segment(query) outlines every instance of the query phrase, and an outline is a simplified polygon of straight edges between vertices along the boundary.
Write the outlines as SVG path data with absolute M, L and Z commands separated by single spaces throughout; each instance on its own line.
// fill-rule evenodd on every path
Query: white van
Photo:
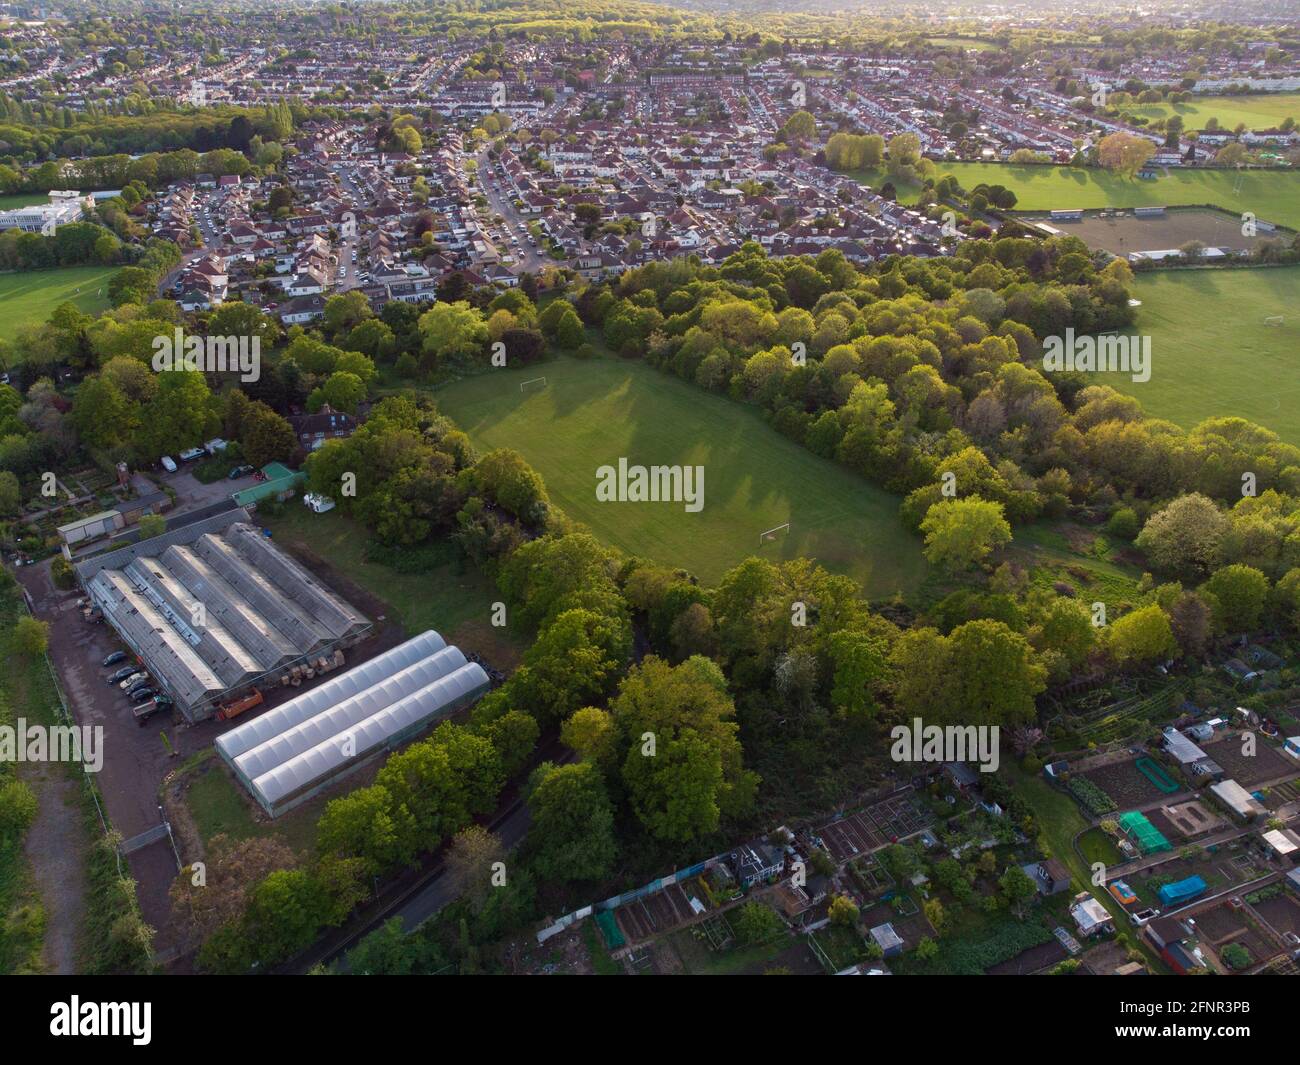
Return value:
M 321 495 L 313 493 L 306 493 L 303 497 L 304 504 L 315 513 L 322 513 L 333 509 L 336 505 L 335 501 L 331 498 Z
M 176 472 L 178 468 L 176 462 L 169 456 L 163 455 L 160 460 L 160 463 L 165 470 L 170 473 Z

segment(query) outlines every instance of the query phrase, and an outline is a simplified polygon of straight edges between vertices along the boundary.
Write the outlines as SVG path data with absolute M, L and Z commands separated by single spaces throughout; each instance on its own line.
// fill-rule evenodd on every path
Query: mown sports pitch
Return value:
M 489 372 L 436 390 L 440 408 L 461 425 L 480 449 L 507 447 L 518 450 L 542 474 L 554 503 L 606 541 L 630 553 L 686 568 L 708 583 L 750 555 L 777 560 L 809 555 L 831 570 L 853 576 L 872 597 L 915 591 L 926 573 L 919 543 L 900 526 L 897 499 L 852 473 L 814 455 L 767 426 L 757 412 L 638 363 L 606 358 L 584 361 L 565 357 L 537 367 Z M 596 497 L 597 467 L 617 464 L 621 456 L 633 464 L 696 465 L 704 466 L 704 504 L 699 513 L 687 513 L 681 503 L 598 502 Z M 788 522 L 792 529 L 760 546 L 760 533 Z M 519 390 L 519 382 L 544 374 L 547 386 Z
M 1141 302 L 1135 332 L 1152 336 L 1151 379 L 1138 384 L 1121 374 L 1101 374 L 1098 379 L 1138 398 L 1148 414 L 1189 428 L 1214 416 L 1241 416 L 1274 431 L 1291 444 L 1300 445 L 1300 287 L 1300 266 L 1260 269 L 1205 269 L 1165 271 L 1137 275 L 1134 294 Z M 1284 320 L 1269 324 L 1278 315 Z
M 67 267 L 63 268 L 0 275 L 0 339 L 12 339 L 22 327 L 44 323 L 60 304 L 70 301 L 85 314 L 96 314 L 108 308 L 109 302 L 106 295 L 108 282 L 119 267 Z
M 1033 212 L 1060 209 L 1115 207 L 1212 205 L 1238 214 L 1249 211 L 1259 219 L 1300 229 L 1300 172 L 1281 170 L 1222 170 L 1169 168 L 1153 179 L 1129 178 L 1104 170 L 1042 165 L 1021 166 L 997 163 L 936 163 L 937 175 L 953 174 L 964 188 L 971 189 L 980 184 L 1003 185 L 1018 196 L 1015 210 Z M 878 188 L 889 178 L 878 171 L 857 171 L 849 176 Z M 920 186 L 896 183 L 899 201 L 914 202 Z
M 1184 118 L 1184 129 L 1195 130 L 1203 129 L 1210 118 L 1217 118 L 1221 129 L 1232 130 L 1241 123 L 1251 130 L 1275 129 L 1284 119 L 1290 117 L 1300 120 L 1300 93 L 1268 93 L 1242 96 L 1196 96 L 1183 103 L 1127 104 L 1119 108 L 1123 112 L 1151 120 L 1168 118 L 1175 114 Z

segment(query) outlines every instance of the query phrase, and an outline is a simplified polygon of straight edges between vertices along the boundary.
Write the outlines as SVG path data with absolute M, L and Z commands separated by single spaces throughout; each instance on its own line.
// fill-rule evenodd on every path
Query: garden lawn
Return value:
M 514 448 L 542 475 L 552 501 L 607 542 L 630 553 L 688 569 L 708 583 L 753 554 L 772 561 L 811 556 L 828 569 L 857 579 L 872 598 L 917 589 L 926 569 L 918 540 L 908 535 L 898 518 L 898 499 L 839 466 L 818 457 L 770 428 L 756 411 L 636 362 L 607 358 L 580 360 L 565 357 L 517 370 L 495 370 L 438 388 L 438 406 L 464 429 L 479 449 Z M 697 514 L 685 511 L 683 503 L 601 502 L 596 499 L 597 467 L 617 464 L 621 456 L 631 465 L 703 465 L 704 506 Z M 760 545 L 760 533 L 789 522 L 791 531 Z M 545 375 L 546 383 L 520 392 L 520 382 Z
M 117 271 L 118 267 L 67 267 L 58 269 L 24 272 L 0 275 L 0 339 L 12 340 L 22 327 L 44 323 L 60 304 L 70 301 L 81 311 L 88 314 L 97 314 L 108 308 L 107 287 L 109 278 Z
M 1300 445 L 1300 266 L 1258 269 L 1165 271 L 1137 276 L 1133 295 L 1141 301 L 1134 333 L 1151 335 L 1151 380 L 1139 383 L 1122 374 L 1099 375 L 1103 382 L 1139 398 L 1147 414 L 1190 428 L 1212 416 L 1241 416 L 1276 432 L 1287 442 Z M 1267 325 L 1266 318 L 1284 314 L 1283 325 Z

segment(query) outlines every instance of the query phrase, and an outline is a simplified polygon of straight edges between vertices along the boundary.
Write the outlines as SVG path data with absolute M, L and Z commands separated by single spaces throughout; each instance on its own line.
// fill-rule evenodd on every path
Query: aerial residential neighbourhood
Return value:
M 49 1 L 0 5 L 0 974 L 66 977 L 249 975 L 601 975 L 1158 976 L 1163 1001 L 1246 1000 L 1300 963 L 1300 12 L 1281 0 L 968 4 L 382 0 Z

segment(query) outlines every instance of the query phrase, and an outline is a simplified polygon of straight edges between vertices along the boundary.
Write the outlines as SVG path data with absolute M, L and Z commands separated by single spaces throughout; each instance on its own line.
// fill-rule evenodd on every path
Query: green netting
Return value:
M 1144 855 L 1171 850 L 1172 846 L 1164 836 L 1140 811 L 1130 811 L 1120 817 L 1119 824 L 1125 833 L 1134 839 Z
M 612 950 L 620 948 L 626 944 L 626 940 L 619 929 L 613 911 L 599 911 L 595 916 L 596 922 L 601 931 L 608 949 Z
M 1152 760 L 1146 757 L 1137 759 L 1133 766 L 1164 794 L 1171 794 L 1179 790 L 1179 785 L 1165 772 L 1163 768 Z

